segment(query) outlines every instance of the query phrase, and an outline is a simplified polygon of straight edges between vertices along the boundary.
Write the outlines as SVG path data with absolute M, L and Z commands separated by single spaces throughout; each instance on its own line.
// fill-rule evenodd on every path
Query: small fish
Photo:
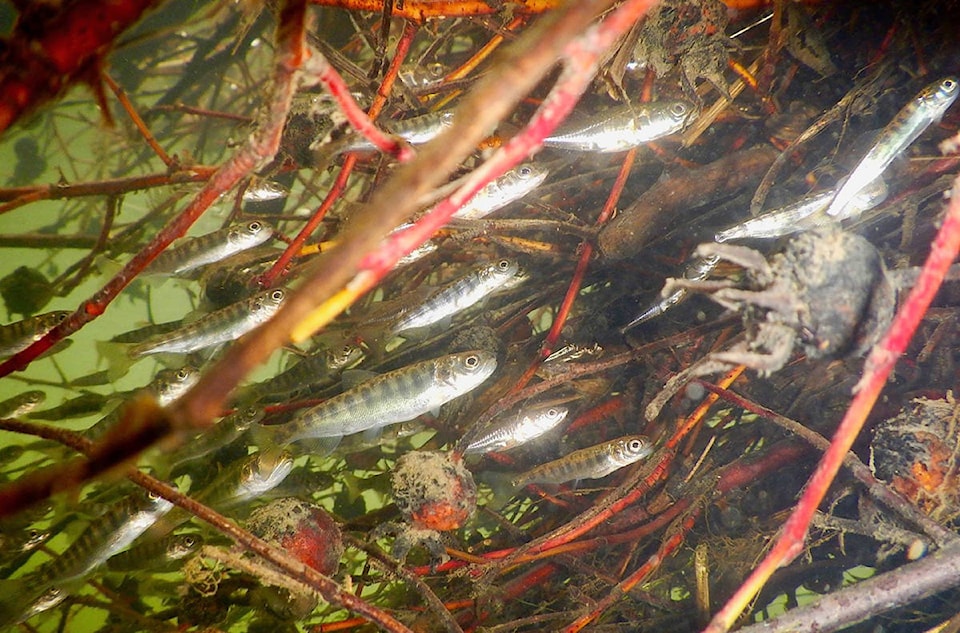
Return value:
M 30 317 L 7 325 L 0 326 L 0 358 L 9 357 L 25 349 L 35 342 L 39 340 L 71 314 L 69 311 L 54 311 Z
M 398 73 L 398 77 L 408 88 L 417 89 L 431 87 L 437 85 L 443 81 L 446 73 L 445 67 L 439 63 L 429 63 L 424 65 L 418 64 L 412 64 L 403 66 Z
M 280 199 L 289 195 L 289 190 L 281 185 L 271 181 L 263 180 L 249 186 L 245 189 L 242 197 L 244 202 L 267 202 Z
M 433 325 L 466 309 L 481 301 L 490 294 L 500 289 L 518 274 L 519 266 L 515 260 L 503 259 L 496 262 L 484 264 L 476 267 L 462 277 L 438 289 L 418 305 L 402 311 L 389 328 L 391 334 L 396 335 Z
M 31 573 L 18 579 L 16 590 L 11 594 L 0 599 L 0 627 L 8 621 L 20 622 L 57 605 L 78 586 L 83 578 L 110 558 L 127 547 L 173 507 L 169 501 L 149 494 L 134 493 L 111 505 L 103 515 L 89 525 L 63 553 Z M 17 605 L 15 609 L 9 609 L 9 605 Z
M 616 107 L 591 119 L 585 124 L 577 126 L 566 126 L 558 130 L 544 141 L 544 146 L 578 151 L 607 152 L 621 152 L 674 133 L 682 129 L 696 117 L 696 111 L 693 105 L 685 101 L 677 100 Z
M 269 320 L 277 312 L 285 297 L 285 291 L 279 288 L 266 291 L 248 299 L 208 314 L 171 332 L 153 337 L 129 349 L 129 356 L 134 357 L 165 352 L 172 353 L 187 353 L 214 346 L 236 339 Z
M 453 109 L 443 111 L 433 112 L 399 121 L 387 122 L 382 126 L 385 130 L 397 136 L 414 145 L 426 143 L 434 138 L 444 131 L 452 126 L 454 115 Z M 314 148 L 325 155 L 334 155 L 342 153 L 358 151 L 373 151 L 377 149 L 372 143 L 365 138 L 351 131 L 347 136 L 326 146 L 321 146 Z
M 109 507 L 103 515 L 89 525 L 77 539 L 60 555 L 34 572 L 35 576 L 28 584 L 38 581 L 44 584 L 61 584 L 73 579 L 82 577 L 128 546 L 159 519 L 173 508 L 173 503 L 151 494 L 135 493 L 126 496 Z
M 521 487 L 533 483 L 557 484 L 573 480 L 602 478 L 622 468 L 649 456 L 653 451 L 653 445 L 647 437 L 639 435 L 632 435 L 623 437 L 597 445 L 575 451 L 559 459 L 538 466 L 516 477 L 513 481 L 514 486 Z
M 840 216 L 846 206 L 855 195 L 883 172 L 895 158 L 917 139 L 931 123 L 939 121 L 960 93 L 960 81 L 955 77 L 949 76 L 927 86 L 897 114 L 894 118 L 881 132 L 875 144 L 860 161 L 837 192 L 826 211 L 828 216 Z
M 192 271 L 205 265 L 220 261 L 232 255 L 264 243 L 273 236 L 274 230 L 272 226 L 260 220 L 253 220 L 244 223 L 231 226 L 205 235 L 190 239 L 179 245 L 160 254 L 145 270 L 143 274 L 156 274 L 177 275 Z
M 164 369 L 157 372 L 153 381 L 142 389 L 152 393 L 161 407 L 167 406 L 182 396 L 199 381 L 200 371 L 191 366 L 184 366 L 178 369 Z M 90 441 L 97 441 L 114 428 L 122 419 L 124 407 L 121 405 L 116 407 L 97 422 L 82 432 L 83 436 Z
M 265 412 L 262 407 L 245 407 L 221 419 L 211 428 L 198 435 L 175 450 L 171 456 L 171 471 L 174 471 L 186 463 L 193 461 L 231 444 L 264 418 Z
M 100 412 L 113 397 L 84 390 L 80 390 L 77 396 L 68 399 L 57 406 L 29 413 L 28 418 L 36 420 L 60 421 L 72 418 L 83 417 Z
M 220 473 L 214 480 L 195 495 L 196 500 L 222 511 L 238 506 L 255 499 L 282 483 L 293 467 L 293 455 L 286 450 L 269 449 L 252 454 L 231 464 Z
M 13 418 L 25 415 L 44 402 L 46 398 L 46 394 L 42 391 L 38 390 L 29 390 L 0 402 L 0 418 Z
M 494 421 L 482 431 L 465 435 L 460 444 L 466 444 L 461 452 L 466 455 L 508 450 L 528 442 L 547 433 L 565 419 L 568 413 L 568 408 L 563 406 L 543 405 L 538 407 L 526 408 L 504 416 L 502 420 Z
M 193 533 L 187 533 L 168 536 L 158 540 L 141 544 L 110 558 L 106 563 L 107 568 L 114 572 L 139 572 L 148 571 L 153 572 L 172 571 L 181 560 L 198 551 L 204 542 L 201 535 Z
M 246 386 L 238 392 L 236 400 L 245 401 L 268 398 L 275 400 L 284 396 L 307 389 L 321 389 L 334 385 L 343 370 L 359 362 L 364 356 L 363 349 L 358 345 L 351 343 L 345 343 L 333 349 L 324 349 L 302 359 L 281 373 L 265 381 Z
M 453 354 L 421 362 L 379 375 L 304 412 L 286 424 L 260 427 L 263 437 L 277 445 L 284 445 L 310 438 L 336 438 L 411 420 L 476 388 L 492 374 L 497 365 L 495 354 L 479 350 Z
M 526 163 L 518 166 L 508 171 L 498 178 L 485 185 L 458 210 L 454 213 L 453 217 L 465 220 L 473 220 L 480 219 L 493 212 L 525 196 L 541 184 L 549 174 L 549 170 L 533 163 Z
M 819 227 L 829 222 L 857 217 L 885 200 L 888 194 L 888 189 L 883 178 L 879 177 L 874 179 L 854 195 L 844 208 L 839 216 L 830 219 L 824 212 L 837 193 L 835 188 L 807 196 L 789 205 L 768 211 L 715 234 L 714 239 L 718 243 L 741 239 L 771 239 Z

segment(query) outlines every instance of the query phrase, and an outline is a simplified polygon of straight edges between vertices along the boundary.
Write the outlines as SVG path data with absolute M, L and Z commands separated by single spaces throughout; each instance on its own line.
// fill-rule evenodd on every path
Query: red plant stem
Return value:
M 578 416 L 567 428 L 565 433 L 569 435 L 585 427 L 590 426 L 620 410 L 626 405 L 626 399 L 622 396 L 618 395 L 610 398 L 598 405 Z
M 815 472 L 809 480 L 803 496 L 783 528 L 780 536 L 769 553 L 728 602 L 715 616 L 706 629 L 710 633 L 726 632 L 742 611 L 776 569 L 790 562 L 801 553 L 810 522 L 880 393 L 896 361 L 902 354 L 940 286 L 945 274 L 960 250 L 960 176 L 954 182 L 947 213 L 916 284 L 883 338 L 871 351 L 865 364 L 864 374 L 856 387 L 856 394 L 837 430 L 829 449 L 823 456 Z
M 504 568 L 527 554 L 543 552 L 569 542 L 593 529 L 642 497 L 652 489 L 653 484 L 666 476 L 667 470 L 674 461 L 679 444 L 699 423 L 705 413 L 719 398 L 714 394 L 710 394 L 691 415 L 684 419 L 674 434 L 654 456 L 658 461 L 648 469 L 640 470 L 599 502 L 577 517 L 549 533 L 537 538 L 521 547 L 499 565 Z M 726 388 L 744 371 L 742 366 L 726 374 L 719 383 Z
M 287 247 L 270 269 L 262 275 L 258 282 L 261 287 L 267 288 L 273 286 L 284 273 L 290 263 L 298 254 L 316 229 L 321 223 L 329 210 L 343 192 L 357 159 L 355 154 L 349 154 L 344 160 L 337 177 L 324 199 L 309 220 Z
M 345 158 L 337 178 L 317 210 L 269 270 L 263 274 L 259 282 L 261 287 L 271 287 L 284 272 L 291 261 L 301 250 L 306 242 L 320 224 L 329 210 L 345 189 L 347 181 L 357 161 L 356 155 L 351 153 Z M 368 122 L 377 117 L 382 110 L 390 93 L 400 68 L 408 53 L 417 29 L 411 25 L 407 25 L 401 38 L 398 43 L 391 63 L 377 92 L 373 103 L 364 117 Z M 356 107 L 351 96 L 350 101 Z M 328 91 L 333 89 L 328 85 Z
M 392 137 L 379 130 L 372 120 L 373 116 L 366 113 L 355 101 L 347 84 L 336 70 L 318 50 L 312 50 L 310 66 L 338 105 L 352 127 L 381 151 L 392 155 L 402 162 L 406 161 L 413 157 L 413 150 L 407 145 L 399 143 Z M 397 55 L 405 55 L 406 51 L 397 50 Z
M 594 250 L 593 245 L 589 242 L 581 242 L 580 255 L 568 288 L 555 318 L 537 356 L 512 389 L 516 392 L 526 386 L 542 362 L 551 354 L 572 309 L 574 302 L 579 294 L 586 271 Z M 619 200 L 635 159 L 637 151 L 635 147 L 627 152 L 620 170 L 603 208 L 596 222 L 597 227 L 603 225 L 613 213 Z
M 384 274 L 391 269 L 399 258 L 410 252 L 430 238 L 436 230 L 443 226 L 461 206 L 489 182 L 504 173 L 541 147 L 544 139 L 563 121 L 573 108 L 595 74 L 601 54 L 625 33 L 657 0 L 631 0 L 621 5 L 596 26 L 590 28 L 581 36 L 571 41 L 564 49 L 564 68 L 558 80 L 526 127 L 495 152 L 493 156 L 471 173 L 461 187 L 448 197 L 442 200 L 418 222 L 405 231 L 390 236 L 383 248 L 366 256 L 360 265 L 363 269 Z
M 0 189 L 0 201 L 7 200 L 8 204 L 0 205 L 0 215 L 30 203 L 42 200 L 52 200 L 95 195 L 116 195 L 156 187 L 205 181 L 215 172 L 215 168 L 203 166 L 195 166 L 175 172 L 108 180 L 86 183 L 69 184 L 57 183 L 43 185 Z
M 22 351 L 0 364 L 0 377 L 24 368 L 34 359 L 55 344 L 104 312 L 107 307 L 134 278 L 174 240 L 184 235 L 193 223 L 221 196 L 251 171 L 273 156 L 279 148 L 280 138 L 293 96 L 299 84 L 299 69 L 305 57 L 306 0 L 288 0 L 281 12 L 277 35 L 278 43 L 276 62 L 275 83 L 271 91 L 272 101 L 267 117 L 250 142 L 216 171 L 183 211 L 158 233 L 150 243 L 101 289 L 85 302 L 71 315 L 41 339 Z
M 169 484 L 144 473 L 134 466 L 127 466 L 124 473 L 129 480 L 148 491 L 160 496 L 206 522 L 223 534 L 277 566 L 289 576 L 314 589 L 327 601 L 359 614 L 386 630 L 396 633 L 412 633 L 405 626 L 388 614 L 351 593 L 343 590 L 335 581 L 304 564 L 285 551 L 262 540 L 205 505 L 181 493 Z M 88 456 L 93 456 L 98 448 L 95 444 L 75 432 L 47 425 L 21 422 L 17 420 L 0 420 L 0 428 L 25 433 L 60 442 Z
M 176 166 L 176 161 L 170 157 L 157 141 L 146 124 L 137 112 L 132 103 L 123 90 L 106 72 L 101 75 L 103 80 L 113 92 L 144 138 L 165 165 L 172 168 Z
M 482 0 L 406 0 L 402 2 L 394 2 L 390 12 L 393 17 L 402 17 L 419 23 L 431 18 L 443 18 L 466 17 L 496 14 L 501 10 L 497 4 Z M 364 10 L 372 12 L 383 12 L 385 4 L 383 0 L 310 0 L 315 4 L 323 6 L 334 6 L 351 10 Z M 539 13 L 561 6 L 559 0 L 516 0 L 512 5 L 511 10 L 518 13 Z

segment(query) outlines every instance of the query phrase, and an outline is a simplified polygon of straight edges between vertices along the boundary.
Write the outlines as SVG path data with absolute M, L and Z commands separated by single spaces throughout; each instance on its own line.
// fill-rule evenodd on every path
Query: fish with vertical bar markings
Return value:
M 0 402 L 0 418 L 13 418 L 25 415 L 45 401 L 46 395 L 43 391 L 37 390 L 29 390 Z
M 874 145 L 860 161 L 839 189 L 825 212 L 831 216 L 839 216 L 853 197 L 886 169 L 894 159 L 919 137 L 931 123 L 939 121 L 960 93 L 960 81 L 955 77 L 949 76 L 927 86 L 913 99 L 907 104 L 881 132 Z
M 9 324 L 0 326 L 0 358 L 11 356 L 25 349 L 40 339 L 70 315 L 70 311 L 54 311 L 34 316 Z
M 254 220 L 234 225 L 191 239 L 162 253 L 145 269 L 144 274 L 158 274 L 177 275 L 192 271 L 203 266 L 220 261 L 235 254 L 262 244 L 273 236 L 274 230 L 272 226 L 260 220 Z
M 567 407 L 556 405 L 542 405 L 534 407 L 527 407 L 504 416 L 502 420 L 496 420 L 481 431 L 468 432 L 461 441 L 459 445 L 465 445 L 461 452 L 466 455 L 508 450 L 537 438 L 552 430 L 566 418 L 568 411 Z
M 204 542 L 201 535 L 193 533 L 166 536 L 165 538 L 135 546 L 110 558 L 106 563 L 107 568 L 114 572 L 137 572 L 148 571 L 155 572 L 172 570 L 179 561 L 198 551 Z
M 228 445 L 234 442 L 256 424 L 264 418 L 265 410 L 259 407 L 246 407 L 237 410 L 217 422 L 212 428 L 208 429 L 176 449 L 171 456 L 171 472 L 188 462 L 193 461 Z
M 544 140 L 543 146 L 569 150 L 607 153 L 626 151 L 643 144 L 680 131 L 696 117 L 696 109 L 691 103 L 680 100 L 674 100 L 622 106 L 616 107 L 593 117 L 586 124 L 562 127 Z
M 282 483 L 293 467 L 293 456 L 286 450 L 269 449 L 252 454 L 231 464 L 220 473 L 214 480 L 195 495 L 196 500 L 222 511 L 242 504 L 257 498 Z
M 235 400 L 244 401 L 263 399 L 276 399 L 304 389 L 320 389 L 334 385 L 343 370 L 359 362 L 365 353 L 359 345 L 347 342 L 332 349 L 324 349 L 303 358 L 281 373 L 265 381 L 248 385 L 238 390 Z
M 653 445 L 645 435 L 630 435 L 590 447 L 575 451 L 563 457 L 536 467 L 514 478 L 512 484 L 518 488 L 533 483 L 557 484 L 573 480 L 602 478 L 622 468 L 647 457 L 653 452 Z
M 179 398 L 199 381 L 200 373 L 196 368 L 189 366 L 184 366 L 178 369 L 163 369 L 158 371 L 154 379 L 144 390 L 152 393 L 161 407 L 167 406 Z M 122 418 L 124 409 L 122 405 L 116 407 L 97 422 L 83 431 L 83 436 L 90 441 L 97 441 L 116 426 Z
M 266 291 L 222 309 L 207 314 L 194 321 L 171 332 L 152 337 L 130 348 L 127 353 L 132 357 L 160 353 L 187 353 L 214 346 L 236 339 L 271 319 L 281 305 L 285 297 L 285 291 L 279 288 Z
M 104 514 L 89 525 L 72 544 L 57 557 L 27 575 L 17 579 L 16 589 L 0 598 L 0 626 L 22 621 L 58 604 L 77 586 L 84 576 L 127 547 L 173 507 L 172 503 L 159 497 L 138 492 L 126 496 L 110 506 Z
M 435 324 L 464 310 L 479 302 L 492 293 L 510 284 L 519 273 L 519 265 L 515 260 L 503 259 L 496 262 L 477 266 L 465 275 L 435 291 L 421 303 L 402 311 L 390 327 L 389 333 L 396 335 Z
M 473 390 L 488 378 L 497 367 L 495 354 L 484 351 L 476 350 L 452 354 L 421 362 L 379 375 L 304 412 L 288 423 L 274 426 L 260 426 L 259 430 L 264 439 L 280 446 L 311 438 L 336 438 L 411 420 Z
M 463 220 L 473 220 L 480 219 L 509 204 L 525 196 L 541 184 L 549 174 L 549 170 L 534 163 L 526 163 L 513 168 L 483 187 L 457 210 L 452 217 Z

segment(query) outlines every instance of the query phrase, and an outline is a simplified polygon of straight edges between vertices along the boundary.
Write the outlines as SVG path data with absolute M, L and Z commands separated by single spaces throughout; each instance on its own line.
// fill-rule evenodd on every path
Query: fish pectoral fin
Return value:
M 333 453 L 340 444 L 342 440 L 342 436 L 331 436 L 333 437 L 309 438 L 299 440 L 292 448 L 296 455 L 308 455 L 312 457 L 321 458 L 325 457 Z

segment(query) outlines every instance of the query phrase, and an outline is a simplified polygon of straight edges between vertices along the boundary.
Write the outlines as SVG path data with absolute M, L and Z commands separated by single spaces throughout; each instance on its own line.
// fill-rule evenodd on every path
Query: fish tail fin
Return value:
M 478 475 L 477 480 L 488 488 L 492 495 L 491 499 L 484 505 L 491 510 L 497 511 L 507 504 L 515 495 L 521 484 L 516 478 L 515 474 L 499 472 L 484 471 Z
M 134 362 L 134 358 L 131 354 L 131 345 L 124 343 L 119 343 L 111 341 L 98 341 L 95 346 L 101 358 L 107 361 L 107 375 L 110 381 L 115 381 L 125 375 Z

